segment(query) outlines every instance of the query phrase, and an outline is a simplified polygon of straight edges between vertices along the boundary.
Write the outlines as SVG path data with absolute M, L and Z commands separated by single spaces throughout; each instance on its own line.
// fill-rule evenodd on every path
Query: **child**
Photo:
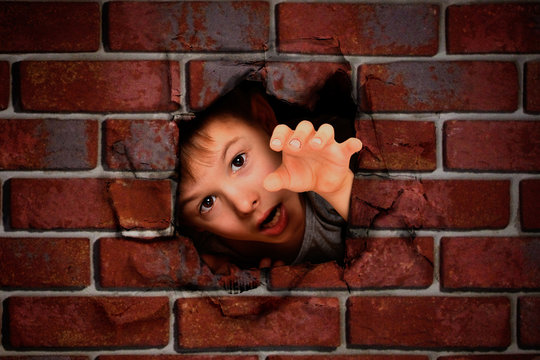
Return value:
M 178 214 L 181 227 L 193 240 L 206 263 L 215 270 L 224 259 L 246 266 L 268 267 L 272 265 L 320 261 L 343 258 L 342 229 L 347 221 L 353 174 L 348 165 L 350 157 L 363 146 L 357 138 L 351 138 L 340 144 L 335 141 L 333 127 L 327 124 L 320 126 L 317 131 L 309 121 L 301 121 L 294 131 L 285 125 L 278 125 L 274 111 L 262 94 L 237 89 L 222 98 L 195 118 L 180 125 L 180 163 L 178 195 Z

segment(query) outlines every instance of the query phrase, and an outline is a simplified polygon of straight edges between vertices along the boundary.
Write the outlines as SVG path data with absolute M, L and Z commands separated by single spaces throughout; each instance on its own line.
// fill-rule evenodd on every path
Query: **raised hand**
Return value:
M 282 164 L 273 172 L 267 176 L 264 182 L 264 187 L 270 191 L 277 191 L 281 189 L 287 189 L 297 192 L 313 191 L 322 196 L 346 219 L 348 214 L 348 206 L 353 177 L 353 173 L 349 168 L 349 158 L 363 147 L 360 139 L 350 138 L 342 143 L 337 143 L 334 138 L 334 128 L 328 124 L 324 124 L 316 131 L 310 121 L 301 121 L 294 131 L 285 125 L 279 125 L 275 128 L 270 141 L 270 148 L 275 151 L 282 152 Z

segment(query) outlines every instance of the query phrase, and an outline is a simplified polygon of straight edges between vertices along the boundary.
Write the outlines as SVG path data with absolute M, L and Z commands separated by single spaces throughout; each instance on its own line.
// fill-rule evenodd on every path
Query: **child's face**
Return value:
M 207 151 L 194 149 L 190 163 L 190 167 L 194 179 L 185 178 L 180 185 L 180 211 L 190 225 L 231 240 L 255 241 L 269 243 L 283 243 L 300 239 L 303 235 L 305 218 L 303 205 L 298 194 L 287 190 L 269 192 L 263 188 L 263 179 L 281 164 L 281 155 L 271 150 L 268 145 L 269 137 L 262 129 L 258 129 L 230 116 L 225 116 L 211 122 L 202 129 L 205 137 L 200 137 L 195 141 L 203 141 Z

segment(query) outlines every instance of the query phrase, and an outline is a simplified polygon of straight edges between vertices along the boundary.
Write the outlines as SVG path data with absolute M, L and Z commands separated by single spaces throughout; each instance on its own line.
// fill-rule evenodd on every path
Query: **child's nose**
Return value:
M 230 193 L 230 200 L 234 207 L 240 214 L 245 215 L 252 213 L 256 209 L 260 202 L 259 196 L 256 192 L 240 187 L 239 187 L 235 189 L 235 191 Z

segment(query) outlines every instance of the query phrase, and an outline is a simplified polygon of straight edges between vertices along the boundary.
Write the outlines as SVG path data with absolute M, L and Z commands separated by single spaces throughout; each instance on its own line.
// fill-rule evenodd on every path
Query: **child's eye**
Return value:
M 238 171 L 244 164 L 245 162 L 246 155 L 247 154 L 243 153 L 236 156 L 231 163 L 231 167 L 233 171 L 234 172 Z
M 200 206 L 199 210 L 202 214 L 206 213 L 211 210 L 215 202 L 215 196 L 211 195 L 204 198 Z

